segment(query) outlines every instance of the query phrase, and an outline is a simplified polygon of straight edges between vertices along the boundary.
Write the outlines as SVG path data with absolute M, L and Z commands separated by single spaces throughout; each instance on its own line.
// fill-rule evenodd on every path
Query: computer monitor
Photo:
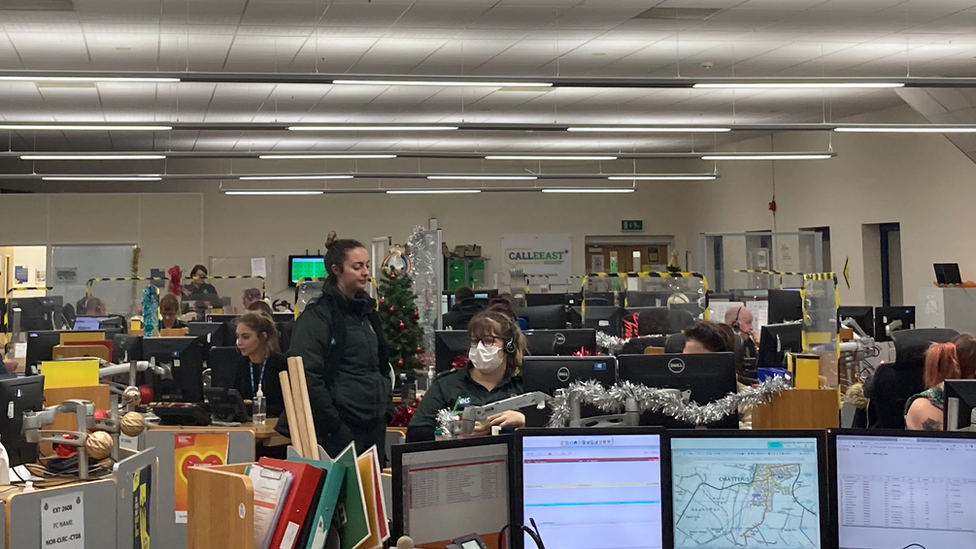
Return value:
M 228 338 L 235 337 L 231 335 L 234 331 L 232 324 L 225 322 L 219 323 L 215 322 L 190 322 L 188 325 L 189 335 L 202 337 L 210 346 L 224 346 L 229 344 Z
M 615 294 L 611 292 L 588 292 L 577 292 L 568 294 L 568 304 L 572 306 L 577 306 L 581 305 L 584 299 L 591 300 L 590 304 L 595 305 L 614 305 L 616 300 L 615 298 Z
M 579 312 L 582 319 L 582 327 L 597 330 L 611 336 L 621 337 L 623 334 L 623 322 L 624 310 L 622 307 L 610 306 L 596 306 L 586 305 L 585 310 L 581 308 Z
M 103 321 L 106 321 L 110 318 L 106 316 L 77 316 L 72 326 L 72 330 L 77 331 L 96 331 L 100 328 Z
M 546 306 L 557 305 L 566 305 L 568 301 L 568 297 L 566 294 L 558 293 L 546 293 L 532 294 L 525 294 L 525 302 L 528 307 Z
M 945 404 L 943 414 L 943 425 L 945 431 L 955 431 L 972 426 L 972 412 L 976 405 L 976 380 L 968 379 L 944 380 L 944 394 Z
M 841 549 L 923 548 L 930 549 L 952 549 L 973 546 L 976 535 L 973 518 L 976 512 L 976 433 L 954 433 L 915 431 L 832 430 L 829 434 L 830 487 L 832 498 L 831 521 L 837 525 L 831 546 Z
M 295 287 L 300 279 L 305 278 L 321 278 L 327 276 L 326 271 L 324 257 L 320 255 L 289 255 L 289 287 Z
M 173 401 L 199 403 L 203 402 L 203 370 L 204 340 L 200 337 L 152 337 L 143 339 L 143 353 L 146 360 L 154 361 L 158 365 L 170 366 L 173 379 L 162 379 L 156 375 L 152 376 L 153 389 L 156 401 Z
M 443 330 L 439 331 L 435 331 L 435 369 L 438 373 L 452 369 L 452 365 L 456 357 L 462 354 L 466 357 L 470 349 L 470 339 L 467 330 Z
M 876 307 L 874 312 L 875 324 L 874 337 L 876 341 L 891 341 L 890 332 L 913 329 L 915 328 L 916 318 L 916 310 L 915 306 L 901 306 L 897 307 Z M 900 325 L 895 323 L 900 321 Z
M 399 444 L 392 446 L 392 540 L 405 535 L 411 537 L 417 547 L 444 548 L 453 540 L 473 533 L 480 535 L 489 547 L 498 548 L 502 531 L 510 521 L 509 505 L 512 436 L 491 437 L 422 443 Z
M 52 360 L 54 347 L 60 344 L 61 336 L 61 331 L 46 330 L 41 331 L 29 331 L 27 334 L 27 346 L 25 370 L 30 372 L 40 364 L 40 362 Z
M 842 306 L 837 309 L 837 317 L 838 329 L 841 325 L 841 322 L 849 318 L 854 320 L 868 336 L 873 337 L 875 332 L 874 315 L 874 308 L 870 306 Z
M 518 317 L 526 320 L 529 329 L 566 329 L 568 318 L 566 306 L 561 304 L 555 305 L 546 305 L 523 307 L 518 309 L 516 313 Z
M 231 323 L 236 322 L 240 315 L 224 314 L 209 314 L 209 313 L 205 315 L 206 322 L 213 323 Z
M 235 383 L 238 367 L 240 363 L 242 355 L 236 346 L 216 346 L 209 349 L 207 364 L 210 370 L 211 382 L 211 387 L 220 387 L 229 389 L 236 388 Z
M 706 353 L 699 354 L 623 355 L 618 357 L 618 379 L 654 388 L 669 388 L 679 390 L 692 401 L 702 405 L 718 400 L 737 391 L 734 353 Z M 680 421 L 664 414 L 655 412 L 645 412 L 641 417 L 641 425 L 658 425 L 670 428 L 692 428 L 696 425 Z M 716 422 L 707 424 L 707 428 L 726 428 L 735 429 L 739 427 L 738 414 L 732 414 Z
M 615 357 L 609 356 L 565 357 L 529 357 L 524 358 L 521 369 L 523 381 L 524 393 L 539 391 L 554 397 L 555 390 L 565 388 L 577 381 L 593 380 L 599 382 L 603 387 L 608 389 L 614 385 L 617 377 Z M 523 410 L 527 427 L 544 427 L 548 425 L 552 410 L 548 408 L 542 409 L 528 408 Z M 581 417 L 592 417 L 606 414 L 595 407 L 587 405 L 581 409 Z
M 20 308 L 20 331 L 26 331 L 54 330 L 62 327 L 59 319 L 64 320 L 61 312 L 63 308 L 63 296 L 48 296 L 46 297 L 18 298 L 11 298 L 8 303 L 11 314 L 15 308 Z
M 801 293 L 799 289 L 770 289 L 768 292 L 768 315 L 767 322 L 770 324 L 776 324 L 799 321 L 803 320 Z
M 665 526 L 665 519 L 670 516 L 670 498 L 664 496 L 664 489 L 670 477 L 666 436 L 661 429 L 617 427 L 608 429 L 520 429 L 515 434 L 514 500 L 512 506 L 512 522 L 516 525 L 530 525 L 534 522 L 546 547 L 566 549 L 670 548 L 670 528 Z M 525 549 L 535 548 L 533 540 L 526 536 L 523 540 Z
M 729 430 L 725 431 L 692 431 L 670 432 L 671 489 L 675 548 L 708 547 L 725 548 L 748 547 L 774 547 L 788 549 L 817 549 L 828 546 L 828 500 L 825 431 L 767 431 Z
M 802 324 L 798 322 L 786 324 L 768 324 L 762 327 L 761 332 L 760 347 L 758 351 L 757 363 L 759 367 L 783 367 L 785 354 L 787 351 L 797 353 L 802 352 Z
M 583 349 L 589 352 L 596 352 L 597 348 L 596 339 L 596 331 L 592 329 L 562 329 L 560 330 L 528 330 L 524 332 L 527 342 L 529 354 L 537 356 L 556 356 L 571 355 Z
M 35 463 L 38 458 L 38 445 L 28 443 L 22 433 L 23 415 L 24 411 L 40 411 L 44 405 L 43 390 L 44 376 L 38 375 L 23 377 L 12 377 L 0 379 L 0 409 L 4 410 L 3 421 L 0 421 L 0 439 L 8 455 L 9 467 L 30 463 Z
M 938 285 L 946 285 L 961 284 L 962 280 L 958 263 L 938 263 L 933 265 L 935 272 Z
M 123 334 L 117 334 L 112 336 L 113 346 L 113 360 L 117 363 L 122 363 L 134 360 L 138 361 L 143 359 L 142 344 L 143 336 Z

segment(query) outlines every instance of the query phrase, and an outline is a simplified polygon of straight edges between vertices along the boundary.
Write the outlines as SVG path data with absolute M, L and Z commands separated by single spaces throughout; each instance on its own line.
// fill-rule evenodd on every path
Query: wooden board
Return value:
M 839 415 L 838 394 L 836 389 L 792 389 L 772 398 L 770 403 L 756 407 L 752 413 L 753 429 L 826 429 L 839 427 Z
M 61 360 L 71 358 L 94 357 L 111 362 L 111 350 L 101 344 L 94 344 L 88 345 L 77 344 L 73 345 L 57 345 L 52 349 L 52 360 Z
M 227 466 L 205 467 L 191 467 L 188 472 L 187 549 L 254 549 L 254 492 L 251 480 L 243 474 L 247 464 L 236 464 Z
M 296 418 L 297 416 L 294 404 L 292 398 L 290 377 L 287 371 L 283 371 L 279 373 L 279 378 L 284 401 L 285 413 L 287 418 Z M 289 431 L 292 445 L 295 450 L 300 456 L 304 456 L 303 438 L 295 423 L 289 426 Z

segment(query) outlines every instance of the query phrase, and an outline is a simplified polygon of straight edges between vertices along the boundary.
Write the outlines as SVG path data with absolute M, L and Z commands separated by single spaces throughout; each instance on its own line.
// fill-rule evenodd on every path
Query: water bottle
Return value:
M 256 394 L 253 399 L 252 420 L 253 424 L 262 425 L 266 423 L 266 400 L 262 389 L 259 387 Z

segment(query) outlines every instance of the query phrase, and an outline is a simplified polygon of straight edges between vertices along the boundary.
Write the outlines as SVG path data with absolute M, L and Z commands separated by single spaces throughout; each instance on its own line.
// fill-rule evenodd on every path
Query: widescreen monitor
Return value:
M 110 317 L 102 316 L 77 316 L 72 327 L 73 331 L 96 331 L 100 328 L 103 321 L 107 321 Z
M 916 308 L 913 306 L 902 306 L 898 307 L 876 307 L 874 312 L 875 326 L 874 337 L 876 341 L 890 341 L 891 337 L 890 333 L 897 331 L 915 329 L 916 319 Z
M 831 520 L 837 525 L 832 546 L 841 549 L 887 549 L 892 548 L 957 549 L 976 546 L 976 433 L 953 433 L 914 431 L 837 430 L 830 433 L 830 478 L 832 501 Z
M 954 431 L 970 427 L 972 423 L 972 413 L 976 406 L 976 380 L 970 379 L 944 380 L 944 399 L 945 403 L 943 413 L 943 430 Z
M 0 421 L 0 439 L 7 454 L 10 467 L 30 463 L 35 463 L 38 458 L 38 446 L 27 442 L 22 432 L 23 416 L 24 411 L 38 411 L 42 409 L 44 404 L 43 394 L 44 376 L 13 377 L 0 379 L 0 409 L 4 410 L 3 421 Z
M 762 327 L 761 332 L 760 346 L 758 352 L 757 363 L 759 367 L 784 367 L 784 358 L 786 352 L 798 353 L 802 351 L 802 324 L 798 322 L 783 324 L 767 324 Z
M 840 328 L 842 321 L 849 318 L 857 322 L 858 326 L 870 337 L 875 337 L 874 308 L 870 306 L 842 306 L 837 308 L 838 324 Z
M 322 278 L 326 276 L 326 270 L 323 256 L 315 255 L 306 255 L 300 256 L 292 254 L 289 258 L 289 287 L 295 287 L 300 279 Z
M 598 382 L 607 390 L 615 384 L 617 375 L 616 358 L 612 356 L 565 357 L 545 356 L 537 357 L 529 356 L 524 358 L 521 370 L 524 393 L 538 391 L 554 397 L 555 390 L 566 388 L 574 382 L 593 380 Z M 547 407 L 543 409 L 529 408 L 523 410 L 527 427 L 547 427 L 552 410 Z M 593 406 L 585 405 L 581 409 L 581 417 L 592 417 L 606 414 Z
M 499 549 L 501 532 L 510 521 L 510 504 L 511 436 L 497 436 L 475 439 L 392 445 L 392 540 L 404 535 L 412 537 L 415 547 L 426 549 L 443 549 L 454 539 L 474 533 L 479 535 L 490 549 Z
M 584 350 L 589 353 L 596 352 L 597 348 L 596 339 L 596 331 L 592 329 L 557 329 L 553 330 L 528 330 L 524 332 L 530 355 L 541 356 L 552 356 L 571 355 Z
M 767 323 L 773 324 L 799 321 L 803 320 L 801 293 L 799 289 L 770 289 L 768 292 L 768 314 Z
M 759 547 L 786 549 L 819 549 L 830 545 L 826 542 L 828 502 L 825 433 L 821 431 L 756 431 L 717 430 L 713 431 L 670 431 L 674 549 L 731 549 Z
M 154 396 L 156 401 L 172 401 L 198 403 L 203 402 L 203 370 L 204 340 L 200 337 L 152 337 L 143 339 L 143 355 L 146 360 L 153 361 L 156 365 L 169 367 L 173 379 L 164 379 L 156 375 L 152 376 Z
M 618 427 L 582 429 L 527 429 L 515 431 L 515 453 L 514 496 L 512 522 L 517 525 L 530 525 L 534 522 L 546 547 L 562 549 L 659 549 L 670 546 L 670 528 L 664 527 L 670 511 L 665 489 L 669 478 L 666 441 L 663 429 Z M 522 539 L 525 549 L 535 548 L 533 540 L 527 536 Z

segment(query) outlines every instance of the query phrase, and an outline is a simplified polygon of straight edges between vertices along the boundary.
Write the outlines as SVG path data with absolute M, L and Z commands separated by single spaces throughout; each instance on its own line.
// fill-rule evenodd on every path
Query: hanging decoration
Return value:
M 590 404 L 607 413 L 617 413 L 623 410 L 628 397 L 636 400 L 640 411 L 660 412 L 680 421 L 700 426 L 715 422 L 742 409 L 750 409 L 769 400 L 772 396 L 790 388 L 790 382 L 782 377 L 775 377 L 762 383 L 705 405 L 700 405 L 694 402 L 684 403 L 673 390 L 648 387 L 628 382 L 619 383 L 607 390 L 596 381 L 575 382 L 565 389 L 557 390 L 554 398 L 549 404 L 553 411 L 548 427 L 565 427 L 571 419 L 570 402 L 577 398 L 583 403 Z
M 452 369 L 462 369 L 466 367 L 469 360 L 468 353 L 458 353 L 452 361 Z
M 159 290 L 154 286 L 150 285 L 145 288 L 142 303 L 143 321 L 144 337 L 151 337 L 156 335 L 156 331 L 159 315 L 158 309 L 159 305 Z
M 402 272 L 409 273 L 412 267 L 410 259 L 407 251 L 402 244 L 396 244 L 384 258 L 382 264 L 383 269 L 388 269 L 395 272 Z
M 182 296 L 182 277 L 183 279 L 182 271 L 179 265 L 175 265 L 168 270 L 167 274 L 169 279 L 168 286 L 168 292 L 178 297 Z
M 131 307 L 128 315 L 131 317 L 136 315 L 138 310 L 137 303 L 137 293 L 138 291 L 137 280 L 130 281 L 130 301 Z M 133 248 L 133 253 L 131 265 L 131 278 L 136 279 L 139 275 L 139 264 L 141 252 L 141 248 L 137 246 Z
M 401 405 L 395 408 L 393 416 L 389 424 L 390 427 L 399 427 L 404 428 L 408 426 L 419 404 L 423 397 L 419 395 L 413 402 L 408 405 Z
M 408 247 L 410 251 L 411 275 L 414 285 L 413 289 L 416 296 L 416 305 L 418 312 L 417 321 L 424 333 L 421 345 L 425 350 L 422 361 L 428 366 L 429 374 L 432 378 L 435 361 L 434 353 L 435 343 L 434 338 L 436 329 L 435 325 L 441 300 L 441 293 L 438 287 L 437 266 L 437 254 L 441 253 L 434 235 L 422 227 L 416 227 L 408 241 Z

